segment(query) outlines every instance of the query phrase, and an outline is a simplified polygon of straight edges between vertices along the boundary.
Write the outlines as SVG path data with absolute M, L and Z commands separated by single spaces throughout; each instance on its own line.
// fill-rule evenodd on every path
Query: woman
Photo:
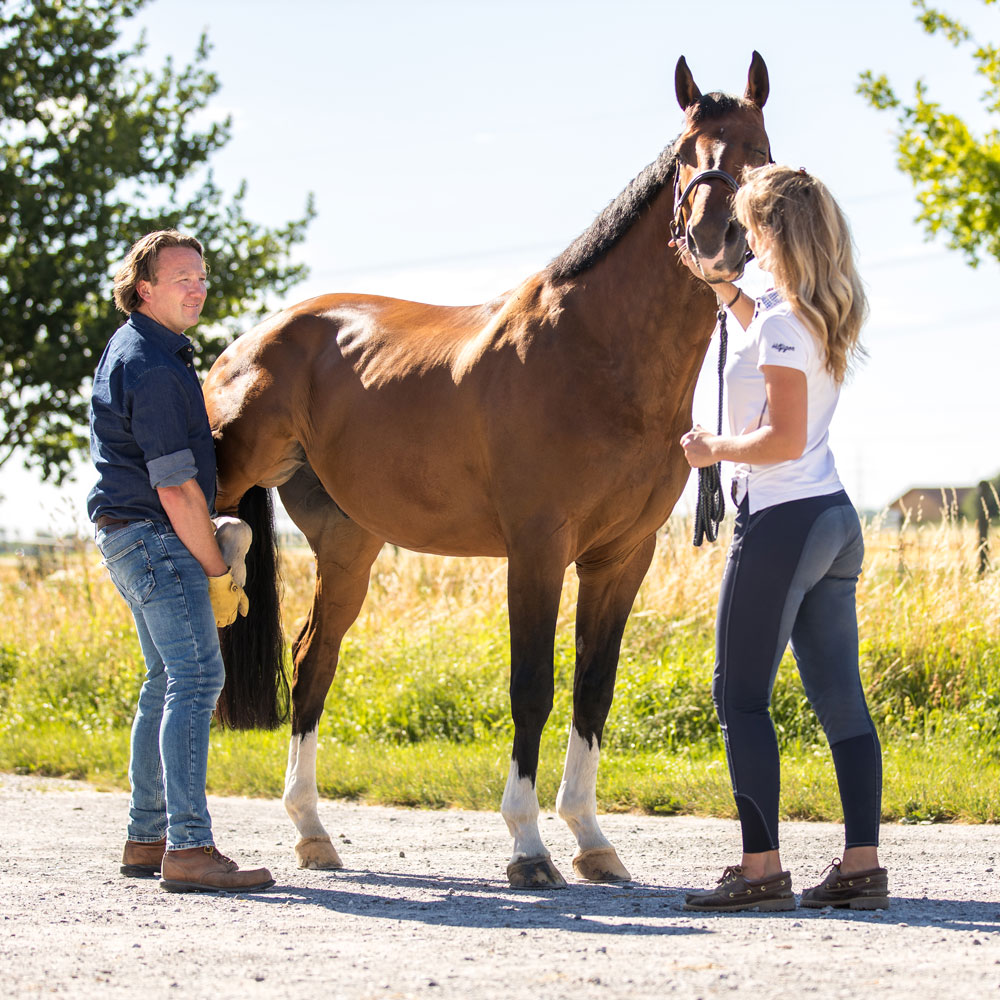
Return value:
M 691 467 L 700 468 L 724 460 L 736 463 L 733 496 L 739 508 L 719 600 L 713 697 L 722 728 L 744 845 L 741 864 L 727 867 L 715 888 L 687 895 L 687 910 L 794 909 L 790 874 L 781 865 L 778 840 L 779 752 L 768 706 L 778 665 L 789 639 L 807 695 L 823 726 L 832 751 L 845 819 L 845 847 L 820 884 L 804 891 L 801 905 L 873 909 L 888 906 L 887 873 L 877 859 L 881 788 L 880 746 L 859 678 L 855 586 L 862 565 L 863 541 L 858 517 L 840 482 L 828 444 L 828 429 L 850 361 L 860 353 L 859 334 L 868 306 L 852 257 L 852 242 L 846 219 L 824 185 L 804 171 L 771 164 L 749 173 L 735 197 L 735 211 L 761 267 L 772 275 L 775 287 L 756 303 L 734 285 L 714 285 L 719 298 L 746 331 L 745 340 L 733 348 L 726 370 L 730 435 L 718 436 L 696 426 L 680 440 Z M 696 265 L 681 247 L 686 264 L 701 278 Z

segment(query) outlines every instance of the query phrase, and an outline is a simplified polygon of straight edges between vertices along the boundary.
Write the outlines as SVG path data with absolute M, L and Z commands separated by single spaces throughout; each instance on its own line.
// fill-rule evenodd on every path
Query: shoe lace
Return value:
M 821 881 L 825 877 L 827 873 L 835 869 L 839 869 L 842 863 L 841 858 L 834 858 L 830 864 L 820 873 L 820 877 Z
M 725 868 L 717 884 L 721 885 L 732 879 L 736 878 L 742 875 L 742 867 L 739 865 L 730 865 Z
M 212 851 L 213 859 L 220 862 L 228 864 L 233 864 L 232 860 L 221 853 L 217 848 L 213 846 Z

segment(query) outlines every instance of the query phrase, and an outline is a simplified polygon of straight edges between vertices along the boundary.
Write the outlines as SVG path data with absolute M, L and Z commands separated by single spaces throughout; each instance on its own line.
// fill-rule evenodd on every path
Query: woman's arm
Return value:
M 752 321 L 756 306 L 755 300 L 730 282 L 719 282 L 710 286 L 715 293 L 720 305 L 728 309 L 745 330 Z M 703 273 L 687 249 L 683 240 L 670 240 L 669 245 L 675 247 L 681 260 L 698 279 L 708 283 Z
M 760 369 L 764 377 L 769 423 L 746 433 L 733 436 L 716 436 L 698 425 L 683 436 L 680 442 L 690 465 L 694 468 L 706 467 L 722 460 L 750 464 L 770 464 L 796 459 L 802 455 L 807 441 L 807 379 L 802 370 L 772 365 L 763 365 Z
M 756 306 L 755 300 L 732 283 L 722 282 L 711 286 L 717 297 L 720 304 L 728 309 L 746 331 L 753 318 Z

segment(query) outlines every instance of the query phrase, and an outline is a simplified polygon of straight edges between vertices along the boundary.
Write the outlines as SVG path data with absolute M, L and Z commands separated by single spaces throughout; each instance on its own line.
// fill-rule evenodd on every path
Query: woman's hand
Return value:
M 669 246 L 675 248 L 679 259 L 691 272 L 696 278 L 708 282 L 700 267 L 687 248 L 686 241 L 683 237 L 679 239 L 671 239 L 668 243 Z
M 690 466 L 697 469 L 715 464 L 718 460 L 714 454 L 712 445 L 717 441 L 717 436 L 711 433 L 698 424 L 681 438 L 680 443 Z

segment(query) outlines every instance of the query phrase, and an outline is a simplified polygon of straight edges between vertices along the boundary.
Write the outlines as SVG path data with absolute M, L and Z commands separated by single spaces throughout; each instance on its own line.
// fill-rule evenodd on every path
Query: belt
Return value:
M 114 518 L 108 515 L 100 515 L 96 522 L 96 529 L 111 533 L 134 522 L 130 520 Z

